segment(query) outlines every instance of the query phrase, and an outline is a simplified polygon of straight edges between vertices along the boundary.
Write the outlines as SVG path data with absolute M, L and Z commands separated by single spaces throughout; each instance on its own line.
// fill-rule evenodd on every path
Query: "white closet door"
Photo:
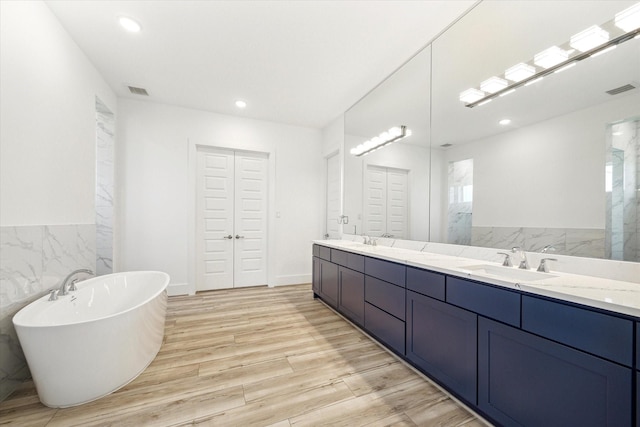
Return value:
M 408 186 L 408 174 L 406 170 L 392 169 L 387 169 L 387 197 L 386 201 L 387 209 L 387 216 L 386 233 L 398 239 L 403 239 L 407 236 Z
M 385 168 L 368 165 L 365 172 L 364 217 L 364 234 L 372 236 L 379 236 L 386 232 L 387 217 L 386 206 L 387 181 Z
M 197 159 L 197 207 L 196 244 L 197 256 L 196 289 L 200 291 L 233 287 L 233 267 L 234 263 L 233 254 L 234 240 L 230 237 L 234 231 L 233 207 L 234 203 L 234 155 L 232 151 L 220 150 L 213 151 L 207 150 L 198 150 Z
M 338 218 L 340 215 L 340 178 L 339 157 L 337 153 L 327 159 L 327 196 L 326 205 L 327 209 L 326 216 L 326 234 L 330 237 L 335 238 L 339 237 L 339 229 Z
M 237 152 L 235 158 L 235 232 L 234 236 L 235 244 L 234 257 L 235 261 L 234 276 L 234 287 L 254 286 L 267 284 L 266 252 L 267 252 L 267 172 L 268 161 L 267 156 L 256 153 L 241 153 Z

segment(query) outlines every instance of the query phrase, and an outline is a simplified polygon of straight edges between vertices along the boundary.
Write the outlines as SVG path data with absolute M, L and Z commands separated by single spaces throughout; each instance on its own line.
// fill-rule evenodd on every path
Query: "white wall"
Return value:
M 1 1 L 0 6 L 1 27 L 0 44 L 0 85 L 2 94 L 0 102 L 0 225 L 17 225 L 95 223 L 95 148 L 96 144 L 95 103 L 96 94 L 114 113 L 116 105 L 115 94 L 44 3 L 39 1 L 9 2 Z
M 637 115 L 640 99 L 639 95 L 628 95 L 612 101 L 508 132 L 452 148 L 443 152 L 440 179 L 442 188 L 446 188 L 447 162 L 474 158 L 473 225 L 493 227 L 531 227 L 605 229 L 605 201 L 604 180 L 606 124 Z M 442 208 L 446 210 L 447 202 L 443 201 Z M 442 213 L 442 218 L 447 218 L 446 213 Z
M 116 101 L 115 94 L 44 3 L 39 1 L 0 1 L 0 401 L 16 388 L 29 374 L 11 319 L 16 312 L 54 287 L 59 287 L 62 278 L 77 268 L 95 268 L 95 207 L 96 95 L 115 113 Z
M 193 261 L 193 237 L 191 233 L 195 212 L 193 207 L 194 167 L 189 158 L 196 145 L 216 146 L 270 153 L 272 180 L 270 223 L 269 285 L 311 282 L 311 240 L 321 238 L 323 205 L 322 188 L 322 136 L 319 130 L 248 119 L 165 105 L 121 99 L 119 103 L 118 140 L 116 173 L 119 184 L 118 252 L 121 270 L 158 269 L 170 274 L 172 284 L 188 284 L 185 288 L 189 293 L 195 290 L 190 266 Z

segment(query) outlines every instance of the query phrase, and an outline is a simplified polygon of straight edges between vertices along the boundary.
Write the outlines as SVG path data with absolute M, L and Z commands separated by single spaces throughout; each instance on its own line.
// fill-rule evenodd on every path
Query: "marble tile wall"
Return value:
M 509 249 L 517 246 L 532 252 L 538 252 L 548 245 L 553 245 L 555 249 L 554 254 L 595 258 L 605 258 L 605 229 L 538 228 L 515 227 L 472 227 L 472 246 L 488 247 L 502 249 Z
M 113 272 L 113 242 L 114 186 L 114 140 L 115 124 L 114 115 L 97 99 L 96 134 L 96 199 L 95 203 L 96 209 L 96 271 L 97 275 L 109 274 Z
M 46 294 L 51 289 L 60 285 L 63 278 L 70 272 L 79 268 L 86 268 L 96 271 L 96 228 L 94 224 L 78 225 L 10 226 L 0 227 L 0 402 L 25 379 L 29 377 L 29 372 L 12 323 L 14 314 L 32 301 Z

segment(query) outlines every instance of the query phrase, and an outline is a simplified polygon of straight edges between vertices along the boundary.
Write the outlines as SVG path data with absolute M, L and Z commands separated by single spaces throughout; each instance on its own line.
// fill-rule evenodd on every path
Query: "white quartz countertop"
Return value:
M 503 267 L 497 263 L 468 258 L 383 246 L 373 246 L 351 241 L 339 240 L 315 240 L 316 244 L 429 270 L 463 278 L 471 279 L 533 294 L 546 296 L 633 316 L 640 320 L 640 284 L 636 283 L 560 272 L 538 273 L 533 269 L 526 271 L 511 267 Z

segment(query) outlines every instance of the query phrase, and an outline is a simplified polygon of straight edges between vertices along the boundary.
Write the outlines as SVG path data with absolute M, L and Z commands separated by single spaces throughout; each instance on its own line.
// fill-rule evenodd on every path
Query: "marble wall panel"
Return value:
M 84 268 L 95 270 L 95 226 L 91 224 L 77 225 L 8 226 L 0 227 L 0 401 L 9 394 L 25 379 L 30 375 L 12 321 L 13 316 L 23 307 L 46 294 L 51 289 L 59 286 L 66 275 L 75 269 Z

